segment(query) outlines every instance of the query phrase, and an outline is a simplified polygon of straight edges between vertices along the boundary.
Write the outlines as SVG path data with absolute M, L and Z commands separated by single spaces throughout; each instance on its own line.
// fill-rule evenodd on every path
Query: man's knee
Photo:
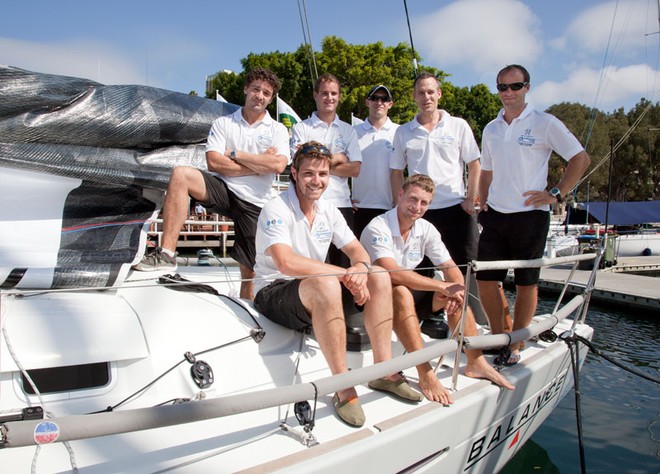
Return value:
M 388 295 L 391 294 L 391 280 L 388 272 L 384 269 L 382 267 L 374 266 L 371 273 L 368 274 L 368 284 L 370 293 L 383 293 Z
M 310 301 L 321 301 L 325 304 L 333 304 L 342 305 L 342 295 L 341 284 L 337 278 L 333 276 L 321 276 L 319 277 L 309 277 L 301 281 L 300 288 L 300 293 L 304 304 Z

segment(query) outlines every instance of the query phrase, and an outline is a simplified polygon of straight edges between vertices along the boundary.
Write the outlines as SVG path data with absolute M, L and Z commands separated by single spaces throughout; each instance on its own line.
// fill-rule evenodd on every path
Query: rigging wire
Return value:
M 305 0 L 298 0 L 298 8 L 301 21 L 301 25 L 308 63 L 312 85 L 318 78 L 318 72 L 312 43 L 311 30 L 309 26 L 308 16 L 307 14 Z
M 406 18 L 410 41 L 412 52 L 413 60 L 412 58 L 414 76 L 416 77 L 418 74 L 418 68 L 413 40 L 408 11 L 407 2 L 406 0 L 403 0 Z

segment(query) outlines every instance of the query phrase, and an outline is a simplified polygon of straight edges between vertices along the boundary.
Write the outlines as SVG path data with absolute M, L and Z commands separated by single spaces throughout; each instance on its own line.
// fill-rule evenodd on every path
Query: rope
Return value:
M 581 473 L 586 474 L 586 463 L 582 431 L 581 398 L 579 383 L 579 350 L 577 344 L 577 340 L 573 334 L 562 339 L 567 343 L 571 360 L 571 364 L 574 381 L 575 404 L 576 412 L 576 420 L 580 461 Z
M 578 335 L 575 335 L 575 338 L 586 345 L 594 354 L 599 356 L 610 362 L 620 368 L 634 375 L 655 383 L 660 385 L 660 379 L 654 377 L 650 375 L 632 368 L 621 363 L 612 358 L 605 354 L 595 347 L 591 341 Z

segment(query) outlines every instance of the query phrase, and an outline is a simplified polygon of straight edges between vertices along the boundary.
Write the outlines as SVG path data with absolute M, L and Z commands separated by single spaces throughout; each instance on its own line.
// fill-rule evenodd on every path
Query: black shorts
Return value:
M 269 319 L 285 327 L 296 330 L 302 330 L 312 325 L 312 319 L 303 304 L 300 298 L 299 291 L 300 284 L 302 280 L 296 279 L 291 280 L 283 279 L 277 279 L 255 294 L 254 304 L 257 310 Z M 356 312 L 362 309 L 355 305 L 351 294 L 342 284 L 342 301 L 345 314 L 351 311 Z
M 550 215 L 549 211 L 537 210 L 506 214 L 492 209 L 479 213 L 479 221 L 483 228 L 479 241 L 478 260 L 483 261 L 508 260 L 525 260 L 541 258 L 545 249 L 550 220 Z M 534 285 L 538 283 L 540 274 L 540 268 L 531 268 L 527 269 L 515 269 L 515 284 L 522 286 Z M 507 270 L 497 270 L 479 271 L 476 276 L 477 280 L 486 281 L 502 281 L 506 278 Z
M 414 302 L 415 310 L 419 321 L 421 321 L 436 315 L 432 311 L 432 307 L 434 295 L 434 292 L 430 291 L 410 290 L 412 294 Z
M 415 309 L 419 321 L 421 321 L 436 315 L 432 311 L 434 292 L 430 291 L 416 290 L 410 290 L 413 297 Z M 413 270 L 417 273 L 428 278 L 434 278 L 435 271 L 434 268 L 435 267 L 428 257 L 424 257 L 423 261 Z
M 300 299 L 299 292 L 299 288 L 301 281 L 297 279 L 291 280 L 277 279 L 257 292 L 254 300 L 255 308 L 261 313 L 269 319 L 285 327 L 296 330 L 300 330 L 309 327 L 312 323 L 311 318 Z
M 467 269 L 466 264 L 475 259 L 477 255 L 477 251 L 479 235 L 478 229 L 475 217 L 465 212 L 462 208 L 460 204 L 441 209 L 430 209 L 422 217 L 432 223 L 440 233 L 443 242 L 447 248 L 452 259 L 456 264 L 464 275 Z
M 365 208 L 356 208 L 354 215 L 354 226 L 353 230 L 358 240 L 359 240 L 363 231 L 370 222 L 376 217 L 388 211 L 387 209 Z
M 206 172 L 202 171 L 209 198 L 207 202 L 200 203 L 206 208 L 232 219 L 234 223 L 235 240 L 234 245 L 230 251 L 230 256 L 238 262 L 252 269 L 255 263 L 255 243 L 257 223 L 261 208 L 251 203 L 238 198 L 234 193 L 230 191 L 225 182 L 219 178 Z

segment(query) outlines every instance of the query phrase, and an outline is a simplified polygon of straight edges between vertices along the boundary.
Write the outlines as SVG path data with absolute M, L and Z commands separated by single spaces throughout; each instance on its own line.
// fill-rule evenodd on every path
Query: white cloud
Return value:
M 539 22 L 529 7 L 519 0 L 463 0 L 454 2 L 419 21 L 415 31 L 420 39 L 419 43 L 424 45 L 423 56 L 426 63 L 434 62 L 444 69 L 451 65 L 456 65 L 470 69 L 479 74 L 492 73 L 507 64 L 515 63 L 532 64 L 541 56 L 542 46 L 537 29 Z
M 562 102 L 576 102 L 605 111 L 609 111 L 620 106 L 625 103 L 630 107 L 636 103 L 643 97 L 652 100 L 656 100 L 660 94 L 660 71 L 654 71 L 647 63 L 622 67 L 609 66 L 603 71 L 584 67 L 575 69 L 568 78 L 560 82 L 546 81 L 532 88 L 529 95 L 529 100 L 536 108 L 543 109 L 550 105 Z
M 610 43 L 610 54 L 630 55 L 644 46 L 646 41 L 645 34 L 657 30 L 657 21 L 653 30 L 653 12 L 648 11 L 650 1 L 644 0 L 623 0 L 618 2 L 611 1 L 597 5 L 582 12 L 567 27 L 565 37 L 554 40 L 552 44 L 560 47 L 569 48 L 574 51 L 583 51 L 589 53 L 603 53 Z
M 143 84 L 145 80 L 144 68 L 137 68 L 118 52 L 105 44 L 88 41 L 39 42 L 23 41 L 4 38 L 0 38 L 0 63 L 25 69 L 40 72 L 86 78 L 106 84 Z

